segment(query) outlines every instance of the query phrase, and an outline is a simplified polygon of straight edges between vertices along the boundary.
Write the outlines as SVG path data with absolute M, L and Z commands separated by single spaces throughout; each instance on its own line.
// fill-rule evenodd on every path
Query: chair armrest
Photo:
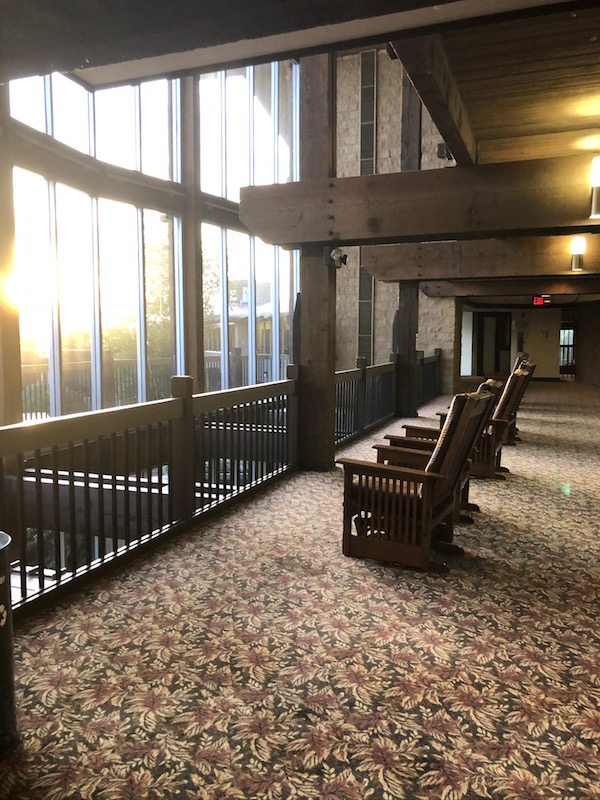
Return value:
M 430 458 L 431 451 L 424 449 L 412 449 L 409 447 L 398 447 L 390 445 L 381 444 L 377 444 L 373 446 L 377 453 L 377 463 L 386 463 L 391 465 L 422 469 L 426 466 Z
M 431 440 L 437 440 L 440 434 L 440 428 L 429 427 L 413 425 L 402 425 L 406 432 L 405 434 L 407 437 Z
M 438 473 L 426 472 L 425 470 L 415 469 L 361 460 L 346 458 L 336 459 L 336 464 L 342 465 L 346 473 L 363 474 L 378 477 L 390 477 L 396 479 L 404 479 L 408 481 L 417 481 L 425 483 L 434 483 L 438 480 L 445 479 L 446 475 Z

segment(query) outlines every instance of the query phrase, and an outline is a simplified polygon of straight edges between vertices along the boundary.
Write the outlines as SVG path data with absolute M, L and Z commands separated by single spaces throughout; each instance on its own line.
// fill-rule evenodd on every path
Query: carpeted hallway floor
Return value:
M 16 631 L 16 681 L 21 746 L 0 764 L 0 797 L 15 800 L 95 800 L 179 798 L 317 798 L 325 800 L 460 800 L 465 799 L 598 800 L 600 791 L 600 388 L 542 382 L 530 384 L 519 417 L 522 443 L 503 450 L 503 463 L 511 470 L 505 481 L 472 481 L 471 499 L 482 506 L 474 525 L 457 529 L 456 540 L 466 548 L 465 557 L 450 559 L 451 575 L 443 577 L 343 557 L 341 553 L 342 471 L 299 474 L 140 561 L 137 567 L 101 581 L 45 614 L 25 622 Z M 371 447 L 384 430 L 344 451 L 373 459 Z M 422 409 L 421 420 L 428 423 L 447 398 Z M 401 431 L 400 419 L 385 430 Z

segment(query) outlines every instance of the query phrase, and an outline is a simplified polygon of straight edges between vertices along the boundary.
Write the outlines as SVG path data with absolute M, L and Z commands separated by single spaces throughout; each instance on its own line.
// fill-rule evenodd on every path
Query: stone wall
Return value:
M 462 314 L 462 304 L 454 298 L 431 298 L 420 292 L 419 297 L 419 310 L 417 348 L 427 356 L 432 355 L 436 348 L 441 348 L 440 377 L 440 389 L 442 394 L 453 394 L 457 390 L 460 355 L 460 318 Z
M 336 173 L 339 178 L 360 175 L 360 53 L 337 58 L 337 118 Z M 392 61 L 384 49 L 377 52 L 377 88 L 376 159 L 378 174 L 400 171 L 400 139 L 402 68 L 398 61 Z M 337 272 L 336 325 L 336 370 L 350 369 L 355 366 L 358 352 L 358 312 L 360 248 L 346 247 L 347 264 Z M 396 285 L 376 282 L 374 288 L 373 345 L 373 363 L 387 363 L 391 352 L 393 319 L 398 305 L 398 289 Z
M 385 50 L 379 50 L 377 56 L 377 77 L 376 154 L 377 174 L 384 174 L 400 172 L 401 144 L 402 92 L 402 67 L 399 61 L 390 59 Z
M 402 67 L 399 61 L 390 59 L 384 49 L 377 52 L 377 88 L 376 161 L 378 174 L 400 172 L 402 93 Z M 337 177 L 348 177 L 360 174 L 360 53 L 337 58 Z M 442 349 L 442 392 L 451 394 L 457 380 L 460 355 L 460 320 L 457 326 L 457 303 L 452 299 L 430 299 L 420 294 L 419 348 L 430 356 L 436 347 Z M 349 369 L 355 366 L 358 349 L 358 298 L 360 248 L 344 248 L 348 263 L 337 272 L 336 331 L 336 370 Z M 394 319 L 398 306 L 398 284 L 377 282 L 374 288 L 373 363 L 386 363 L 393 350 L 392 332 Z M 452 163 L 438 157 L 438 146 L 443 140 L 427 111 L 422 109 L 421 169 L 444 168 Z
M 360 117 L 360 96 L 358 91 L 360 84 L 360 58 L 358 54 L 340 57 L 337 60 L 337 106 L 336 129 L 336 177 L 348 177 L 360 175 L 360 154 L 359 149 Z

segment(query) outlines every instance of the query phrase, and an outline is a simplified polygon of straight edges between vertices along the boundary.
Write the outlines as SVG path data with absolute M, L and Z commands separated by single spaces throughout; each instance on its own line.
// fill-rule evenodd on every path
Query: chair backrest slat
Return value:
M 454 492 L 464 468 L 480 435 L 484 423 L 483 418 L 489 415 L 495 397 L 490 392 L 476 392 L 455 395 L 436 445 L 425 468 L 426 471 L 444 475 L 445 479 L 439 482 L 436 492 L 436 504 Z

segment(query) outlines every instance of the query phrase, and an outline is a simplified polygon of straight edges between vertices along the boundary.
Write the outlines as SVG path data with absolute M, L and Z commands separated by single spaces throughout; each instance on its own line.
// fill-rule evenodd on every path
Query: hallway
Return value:
M 532 382 L 517 419 L 523 442 L 503 449 L 502 462 L 510 471 L 505 480 L 471 482 L 471 499 L 482 507 L 473 525 L 457 528 L 455 539 L 467 554 L 449 560 L 451 575 L 444 577 L 342 557 L 342 471 L 300 473 L 163 547 L 131 568 L 99 581 L 46 613 L 22 623 L 15 633 L 18 721 L 23 744 L 0 765 L 0 798 L 15 800 L 151 798 L 302 798 L 452 800 L 479 798 L 578 799 L 600 797 L 600 634 L 598 629 L 600 570 L 600 389 L 567 382 Z M 374 459 L 371 445 L 387 432 L 399 432 L 405 419 L 343 449 L 344 455 Z M 440 398 L 421 409 L 419 422 L 432 423 L 449 398 Z

